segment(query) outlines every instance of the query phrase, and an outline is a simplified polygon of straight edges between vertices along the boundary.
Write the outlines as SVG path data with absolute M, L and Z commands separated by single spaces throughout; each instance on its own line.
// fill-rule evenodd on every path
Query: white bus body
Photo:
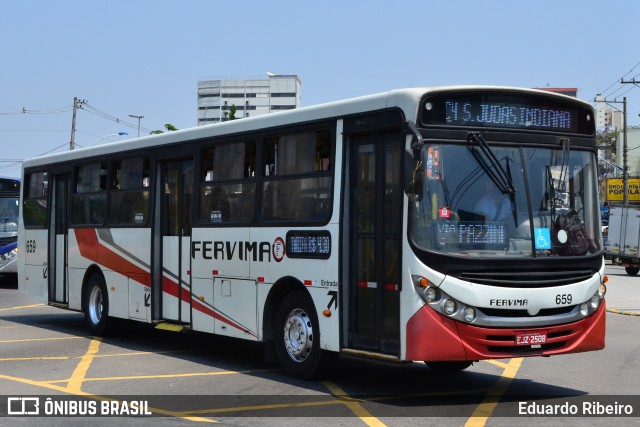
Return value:
M 461 369 L 478 359 L 559 354 L 604 347 L 603 263 L 597 208 L 594 137 L 586 117 L 592 108 L 578 101 L 533 90 L 486 87 L 443 87 L 401 90 L 297 110 L 173 132 L 31 159 L 24 162 L 19 261 L 19 288 L 49 305 L 84 312 L 91 333 L 108 334 L 115 320 L 126 319 L 265 342 L 268 357 L 277 357 L 289 374 L 302 378 L 314 377 L 340 352 L 400 361 L 425 360 L 432 368 Z M 567 240 L 552 222 L 561 216 L 556 197 L 545 196 L 543 209 L 531 200 L 534 190 L 580 185 L 582 192 L 568 203 L 579 211 L 591 246 L 581 253 L 562 251 L 578 244 Z M 485 175 L 502 180 L 503 193 L 508 193 L 515 213 L 501 225 L 487 225 L 464 215 L 478 196 L 471 185 Z M 503 116 L 482 116 L 494 106 L 491 96 L 513 99 L 513 106 L 500 106 Z M 524 156 L 541 168 L 528 172 L 515 164 Z M 480 109 L 469 123 L 448 122 L 475 109 Z M 433 107 L 443 109 L 440 119 L 429 122 Z M 496 153 L 499 165 L 478 166 Z M 445 182 L 469 192 L 458 195 Z M 531 237 L 549 237 L 548 247 Z M 490 93 L 483 105 L 472 100 Z M 442 100 L 451 93 L 458 98 Z M 484 135 L 469 135 L 479 129 Z M 484 237 L 486 231 L 499 237 Z

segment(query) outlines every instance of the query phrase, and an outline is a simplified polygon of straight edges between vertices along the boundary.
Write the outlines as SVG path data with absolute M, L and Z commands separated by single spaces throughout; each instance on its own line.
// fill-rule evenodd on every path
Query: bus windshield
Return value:
M 17 236 L 18 228 L 18 219 L 19 207 L 18 196 L 12 197 L 0 197 L 0 239 L 5 239 Z
M 542 147 L 493 146 L 477 144 L 470 139 L 468 145 L 444 143 L 425 145 L 422 152 L 423 176 L 422 197 L 410 203 L 410 238 L 419 249 L 462 257 L 527 257 L 582 256 L 598 252 L 602 246 L 598 216 L 592 207 L 597 205 L 597 180 L 594 153 L 569 148 L 569 143 L 548 148 Z

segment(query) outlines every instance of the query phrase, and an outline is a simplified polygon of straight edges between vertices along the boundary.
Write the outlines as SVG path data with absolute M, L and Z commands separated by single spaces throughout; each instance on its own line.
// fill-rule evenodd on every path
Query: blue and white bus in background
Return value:
M 0 177 L 0 274 L 10 273 L 16 274 L 18 224 L 20 188 L 20 179 Z

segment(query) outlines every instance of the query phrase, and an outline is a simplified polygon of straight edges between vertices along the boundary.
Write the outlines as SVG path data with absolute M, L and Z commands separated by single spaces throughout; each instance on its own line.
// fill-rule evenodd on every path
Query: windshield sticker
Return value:
M 549 228 L 534 228 L 535 238 L 535 246 L 536 250 L 551 250 L 551 236 Z
M 427 151 L 427 156 L 426 175 L 429 180 L 440 180 L 440 149 L 437 147 L 429 147 Z

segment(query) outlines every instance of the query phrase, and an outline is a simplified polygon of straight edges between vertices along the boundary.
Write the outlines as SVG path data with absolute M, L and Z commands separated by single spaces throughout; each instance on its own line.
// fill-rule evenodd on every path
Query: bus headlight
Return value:
M 580 314 L 584 317 L 586 317 L 589 313 L 589 307 L 587 303 L 582 303 L 580 306 Z
M 457 305 L 454 299 L 447 299 L 444 303 L 444 310 L 447 315 L 452 315 L 456 312 L 457 308 Z
M 592 308 L 594 311 L 597 310 L 601 300 L 597 293 L 596 295 L 592 296 L 592 297 L 590 300 L 590 304 Z
M 484 316 L 481 309 L 467 305 L 466 303 L 459 301 L 449 295 L 436 286 L 423 276 L 413 275 L 412 280 L 415 288 L 420 298 L 429 308 L 434 310 L 441 314 L 449 317 L 454 320 L 467 323 L 472 323 L 477 321 L 479 317 Z
M 463 311 L 463 315 L 465 320 L 468 322 L 473 322 L 474 319 L 475 321 L 476 316 L 476 312 L 474 308 L 470 307 L 466 307 Z
M 599 287 L 597 292 L 597 296 L 602 299 L 605 296 L 606 292 L 606 287 L 604 283 L 601 283 Z
M 427 302 L 432 303 L 437 300 L 438 294 L 437 289 L 433 287 L 429 287 L 425 289 L 424 293 L 425 299 L 426 297 Z
M 0 260 L 6 260 L 11 259 L 17 256 L 17 248 L 16 248 L 5 254 L 0 255 Z

